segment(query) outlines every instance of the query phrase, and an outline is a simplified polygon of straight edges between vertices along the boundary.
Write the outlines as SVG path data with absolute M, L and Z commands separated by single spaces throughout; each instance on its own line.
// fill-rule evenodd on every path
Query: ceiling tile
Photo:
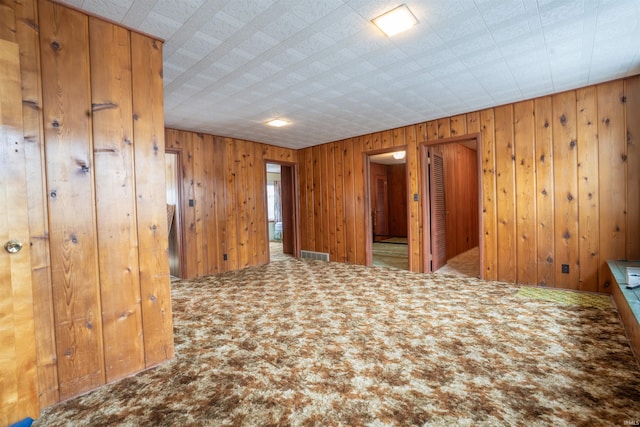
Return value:
M 407 3 L 420 22 L 415 28 L 392 38 L 385 37 L 369 20 L 399 4 L 389 0 L 114 0 L 67 0 L 69 4 L 164 39 L 165 120 L 169 126 L 298 148 L 460 113 L 640 73 L 640 0 L 412 0 Z M 277 115 L 288 116 L 293 125 L 284 129 L 268 129 L 262 122 Z

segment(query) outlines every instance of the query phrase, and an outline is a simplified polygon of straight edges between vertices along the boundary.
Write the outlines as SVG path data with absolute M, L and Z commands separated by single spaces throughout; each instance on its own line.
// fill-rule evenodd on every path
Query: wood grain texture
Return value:
M 307 189 L 321 188 L 320 200 L 326 199 L 325 190 L 344 203 L 344 214 L 336 210 L 336 224 L 344 224 L 346 261 L 359 263 L 366 248 L 356 234 L 362 217 L 355 213 L 359 189 L 367 184 L 356 179 L 359 173 L 358 158 L 364 152 L 398 145 L 403 138 L 406 144 L 410 194 L 408 219 L 411 250 L 410 266 L 413 271 L 424 271 L 424 218 L 422 205 L 421 172 L 422 168 L 417 141 L 431 143 L 454 135 L 479 133 L 479 148 L 481 163 L 482 261 L 484 278 L 593 291 L 593 269 L 598 269 L 598 283 L 602 284 L 601 270 L 607 257 L 601 253 L 603 244 L 609 244 L 608 256 L 617 256 L 613 246 L 629 248 L 630 227 L 640 228 L 638 217 L 629 214 L 638 210 L 638 167 L 630 168 L 630 162 L 639 162 L 634 136 L 638 132 L 635 105 L 640 77 L 629 79 L 549 96 L 523 102 L 332 142 L 334 163 L 338 152 L 342 152 L 342 189 L 327 176 L 320 184 L 312 173 L 300 173 L 300 186 Z M 313 213 L 308 211 L 307 221 L 300 227 L 306 250 L 325 250 L 325 242 L 317 244 Z M 615 142 L 603 144 L 601 132 L 595 132 L 589 120 L 597 115 L 598 127 L 604 126 L 599 110 L 611 111 L 607 138 Z M 603 188 L 617 188 L 618 195 L 606 194 L 604 198 L 615 198 L 613 218 L 602 209 Z M 323 163 L 324 149 L 308 149 L 299 151 L 299 159 Z M 619 239 L 603 233 L 603 220 L 610 226 L 620 224 Z M 602 167 L 604 159 L 619 169 L 612 177 L 605 177 Z M 322 205 L 308 200 L 300 206 L 302 210 Z M 561 273 L 561 264 L 569 264 L 570 274 Z M 321 225 L 331 233 L 332 223 L 330 219 Z M 617 123 L 621 121 L 626 121 L 627 135 Z M 634 253 L 640 249 L 632 246 L 624 252 Z M 597 203 L 600 207 L 594 217 L 593 205 Z M 599 111 L 592 115 L 593 105 L 598 105 Z M 625 102 L 621 102 L 623 91 L 628 93 Z M 330 253 L 340 251 L 330 244 Z M 598 155 L 594 157 L 594 147 L 598 147 Z M 411 202 L 415 194 L 420 202 Z M 596 188 L 599 194 L 593 197 Z
M 450 259 L 478 245 L 478 190 L 477 151 L 455 142 L 442 145 L 443 151 L 445 182 L 446 206 L 446 258 Z
M 577 146 L 578 176 L 578 199 L 580 200 L 578 224 L 579 228 L 579 290 L 598 292 L 599 245 L 599 225 L 598 216 L 599 212 L 598 147 L 599 143 L 598 134 L 597 99 L 597 89 L 593 87 L 577 90 Z
M 166 188 L 164 172 L 165 154 L 162 72 L 162 44 L 158 41 L 132 32 L 131 37 L 134 134 L 135 182 L 137 206 L 136 212 L 139 248 L 140 289 L 144 335 L 145 365 L 150 367 L 172 358 L 174 354 L 168 254 L 168 238 L 166 212 Z
M 534 110 L 534 101 L 525 101 L 514 105 L 514 138 L 515 170 L 516 228 L 516 244 L 517 248 L 516 259 L 517 265 L 516 282 L 520 283 L 537 284 L 536 202 L 535 149 Z
M 576 116 L 576 94 L 574 90 L 553 96 L 553 146 L 554 168 L 554 224 L 555 234 L 554 238 L 555 256 L 554 286 L 571 289 L 579 289 L 579 257 L 578 216 L 577 153 Z M 562 264 L 568 265 L 570 270 L 568 274 L 563 273 L 561 269 Z
M 597 86 L 597 106 L 599 149 L 599 165 L 598 169 L 599 179 L 599 188 L 600 274 L 602 277 L 608 268 L 604 261 L 622 259 L 626 256 L 626 226 L 627 180 L 627 146 L 623 97 L 624 83 L 621 79 L 613 82 L 605 83 Z M 598 287 L 599 292 L 612 292 L 601 276 Z
M 536 235 L 537 243 L 536 247 L 537 257 L 537 284 L 543 286 L 555 284 L 555 266 L 554 259 L 555 253 L 554 224 L 554 209 L 553 142 L 553 113 L 551 96 L 535 99 L 535 134 L 536 188 Z
M 20 62 L 22 89 L 23 116 L 27 182 L 27 192 L 29 211 L 29 220 L 35 329 L 36 333 L 36 348 L 38 368 L 38 387 L 41 407 L 45 408 L 59 401 L 53 306 L 52 297 L 46 184 L 43 131 L 41 74 L 37 0 L 26 0 L 19 2 L 12 2 L 15 16 L 15 35 L 20 51 Z
M 269 262 L 266 202 L 266 182 L 265 167 L 267 160 L 295 164 L 291 160 L 296 160 L 298 155 L 289 150 L 253 142 L 166 128 L 166 144 L 169 149 L 179 152 L 183 161 L 182 166 L 183 175 L 181 180 L 183 195 L 183 208 L 185 215 L 185 255 L 186 259 L 185 278 L 191 278 Z M 300 213 L 303 218 L 306 208 L 301 201 Z M 189 200 L 193 200 L 193 206 L 189 206 Z M 299 198 L 304 200 L 304 192 Z
M 17 422 L 26 416 L 39 417 L 38 383 L 30 250 L 28 250 L 29 234 L 28 207 L 26 177 L 26 163 L 23 133 L 19 52 L 19 45 L 14 42 L 0 39 L 0 134 L 0 242 L 16 241 L 28 246 L 17 253 L 10 254 L 2 248 L 0 254 L 0 419 L 7 424 Z
M 89 18 L 91 90 L 93 116 L 92 123 L 94 150 L 98 249 L 106 382 L 112 382 L 145 368 L 138 261 L 138 248 L 134 175 L 130 36 L 125 29 L 95 18 Z M 104 61 L 103 57 L 109 57 L 111 61 Z
M 104 359 L 96 227 L 94 167 L 91 128 L 91 104 L 88 29 L 88 18 L 83 14 L 47 1 L 41 1 L 39 7 L 41 57 L 43 70 L 43 110 L 45 129 L 46 160 L 53 293 L 60 398 L 65 399 L 95 388 L 105 382 Z
M 514 128 L 513 104 L 495 108 L 496 171 L 497 233 L 498 244 L 497 251 L 498 260 L 497 265 L 498 270 L 497 279 L 501 281 L 515 282 L 517 278 L 517 269 L 516 214 L 515 175 Z
M 640 259 L 640 215 L 640 75 L 624 80 L 624 92 L 626 99 L 625 106 L 625 110 L 627 149 L 627 203 L 626 210 L 627 214 L 626 235 L 626 259 L 636 260 Z
M 499 243 L 497 233 L 497 213 L 496 166 L 495 117 L 493 109 L 480 111 L 481 148 L 482 184 L 482 195 L 483 235 L 484 271 L 484 278 L 488 280 L 496 280 L 498 276 L 498 249 Z

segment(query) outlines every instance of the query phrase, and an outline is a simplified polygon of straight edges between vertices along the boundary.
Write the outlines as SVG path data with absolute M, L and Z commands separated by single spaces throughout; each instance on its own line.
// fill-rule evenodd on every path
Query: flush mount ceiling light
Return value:
M 406 154 L 406 152 L 404 151 L 393 152 L 393 158 L 397 160 L 404 159 Z
M 417 19 L 405 4 L 403 4 L 373 19 L 372 22 L 379 28 L 389 37 L 409 29 L 418 23 Z
M 279 119 L 275 119 L 267 122 L 265 123 L 268 125 L 274 127 L 281 127 L 289 124 L 289 122 L 285 120 Z

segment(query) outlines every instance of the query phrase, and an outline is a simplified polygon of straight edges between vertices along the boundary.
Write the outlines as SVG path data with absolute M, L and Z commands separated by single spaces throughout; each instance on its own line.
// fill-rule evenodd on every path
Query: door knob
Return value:
M 15 240 L 11 240 L 6 242 L 4 246 L 6 251 L 13 254 L 18 252 L 22 249 L 23 245 L 21 242 Z

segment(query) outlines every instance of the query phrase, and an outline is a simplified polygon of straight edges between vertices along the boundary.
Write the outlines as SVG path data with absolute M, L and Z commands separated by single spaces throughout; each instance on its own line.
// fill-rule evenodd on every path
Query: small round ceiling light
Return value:
M 406 154 L 406 152 L 404 151 L 393 152 L 393 158 L 397 160 L 400 160 L 405 158 Z
M 274 119 L 267 122 L 265 123 L 268 125 L 274 127 L 282 127 L 288 125 L 289 123 L 288 121 L 280 119 Z

